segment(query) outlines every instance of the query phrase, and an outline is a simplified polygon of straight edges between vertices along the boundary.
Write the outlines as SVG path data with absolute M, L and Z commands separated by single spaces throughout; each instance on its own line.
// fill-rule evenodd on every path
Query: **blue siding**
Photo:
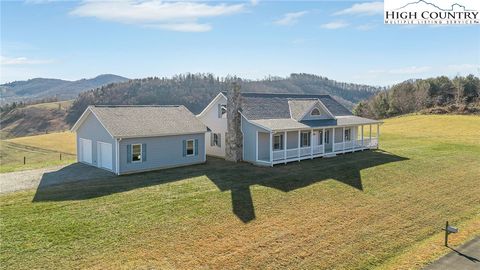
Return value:
M 256 148 L 256 133 L 257 131 L 262 132 L 269 132 L 266 130 L 261 128 L 250 123 L 242 116 L 241 121 L 243 137 L 243 160 L 246 161 L 254 163 L 256 162 L 256 156 L 255 158 L 256 151 L 255 146 Z
M 205 134 L 194 134 L 192 135 L 182 135 L 158 137 L 140 138 L 122 139 L 119 144 L 120 160 L 120 173 L 128 173 L 144 171 L 164 168 L 181 166 L 185 165 L 202 163 L 206 161 L 205 157 Z M 127 144 L 146 144 L 146 156 L 148 156 L 147 160 L 142 162 L 127 163 Z M 184 150 L 183 141 L 192 139 L 198 142 L 198 155 L 190 156 L 184 156 Z
M 98 141 L 112 144 L 112 171 L 116 173 L 116 141 L 111 136 L 104 128 L 95 116 L 91 112 L 82 124 L 78 129 L 76 133 L 77 147 L 77 160 L 79 160 L 79 139 L 81 138 L 88 139 L 92 141 L 92 165 L 97 166 L 97 143 Z

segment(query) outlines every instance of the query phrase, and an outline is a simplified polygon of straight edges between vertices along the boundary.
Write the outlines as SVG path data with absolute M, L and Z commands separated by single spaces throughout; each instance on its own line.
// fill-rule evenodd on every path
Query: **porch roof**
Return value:
M 313 120 L 297 121 L 291 118 L 285 119 L 271 119 L 249 120 L 258 125 L 266 128 L 273 131 L 276 130 L 306 129 L 341 126 L 346 126 L 363 125 L 383 123 L 381 121 L 369 119 L 361 117 L 355 116 L 343 116 L 336 119 Z

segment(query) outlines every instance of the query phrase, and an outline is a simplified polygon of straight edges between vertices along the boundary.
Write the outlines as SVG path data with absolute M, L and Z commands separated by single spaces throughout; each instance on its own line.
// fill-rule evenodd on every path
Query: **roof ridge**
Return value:
M 181 107 L 184 105 L 90 105 L 90 107 Z

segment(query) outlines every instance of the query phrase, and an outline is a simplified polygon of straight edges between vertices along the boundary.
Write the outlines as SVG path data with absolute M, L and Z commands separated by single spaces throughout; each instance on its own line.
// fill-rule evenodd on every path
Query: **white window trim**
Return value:
M 213 133 L 213 142 L 214 146 L 220 147 L 219 146 L 219 134 L 221 133 Z
M 310 137 L 310 132 L 308 131 L 304 131 L 302 132 L 301 133 L 301 143 L 300 147 L 310 147 L 311 145 Z M 307 134 L 306 140 L 308 141 L 306 142 L 310 142 L 309 144 L 304 145 L 304 134 Z
M 274 151 L 282 150 L 284 149 L 283 142 L 283 134 L 277 134 L 273 136 L 273 147 L 272 147 Z M 279 140 L 279 147 L 277 150 L 275 147 L 275 138 L 277 137 L 281 138 Z
M 221 118 L 223 119 L 227 118 L 227 105 L 223 105 L 223 103 L 220 107 L 221 111 Z M 225 113 L 223 113 L 223 109 L 225 109 Z
M 139 163 L 143 162 L 143 157 L 142 155 L 143 151 L 142 147 L 143 148 L 142 144 L 140 144 L 136 143 L 138 144 L 133 144 L 131 145 L 132 149 L 131 151 L 132 157 L 132 163 Z M 139 145 L 140 147 L 140 159 L 138 160 L 134 160 L 133 157 L 134 151 L 134 147 L 135 145 Z
M 186 157 L 190 157 L 195 155 L 195 140 L 191 139 L 190 140 L 186 140 L 186 144 L 185 148 L 186 146 L 185 152 L 186 150 Z M 192 144 L 192 154 L 188 154 L 188 144 L 191 140 Z
M 321 116 L 321 113 L 319 109 L 315 107 L 311 110 L 310 115 L 310 116 L 317 117 Z M 314 111 L 316 111 L 319 113 L 317 114 L 313 114 Z

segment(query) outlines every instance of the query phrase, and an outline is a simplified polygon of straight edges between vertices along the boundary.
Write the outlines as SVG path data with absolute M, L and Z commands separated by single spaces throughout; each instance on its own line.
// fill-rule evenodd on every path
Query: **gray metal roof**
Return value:
M 277 130 L 300 129 L 307 129 L 327 127 L 338 126 L 348 126 L 361 125 L 376 124 L 381 123 L 381 121 L 373 120 L 356 116 L 343 116 L 336 119 L 313 120 L 299 121 L 290 118 L 282 119 L 267 119 L 251 120 L 251 122 L 266 128 L 270 130 Z
M 185 134 L 202 133 L 207 131 L 207 127 L 196 118 L 194 114 L 189 111 L 185 106 L 89 106 L 89 108 L 113 137 L 123 138 L 132 137 L 150 137 Z
M 293 94 L 278 94 L 256 93 L 242 93 L 242 113 L 248 120 L 269 119 L 284 119 L 291 118 L 289 101 L 297 99 L 299 100 L 312 99 L 318 100 L 335 116 L 348 116 L 353 114 L 350 111 L 328 95 L 315 95 Z

